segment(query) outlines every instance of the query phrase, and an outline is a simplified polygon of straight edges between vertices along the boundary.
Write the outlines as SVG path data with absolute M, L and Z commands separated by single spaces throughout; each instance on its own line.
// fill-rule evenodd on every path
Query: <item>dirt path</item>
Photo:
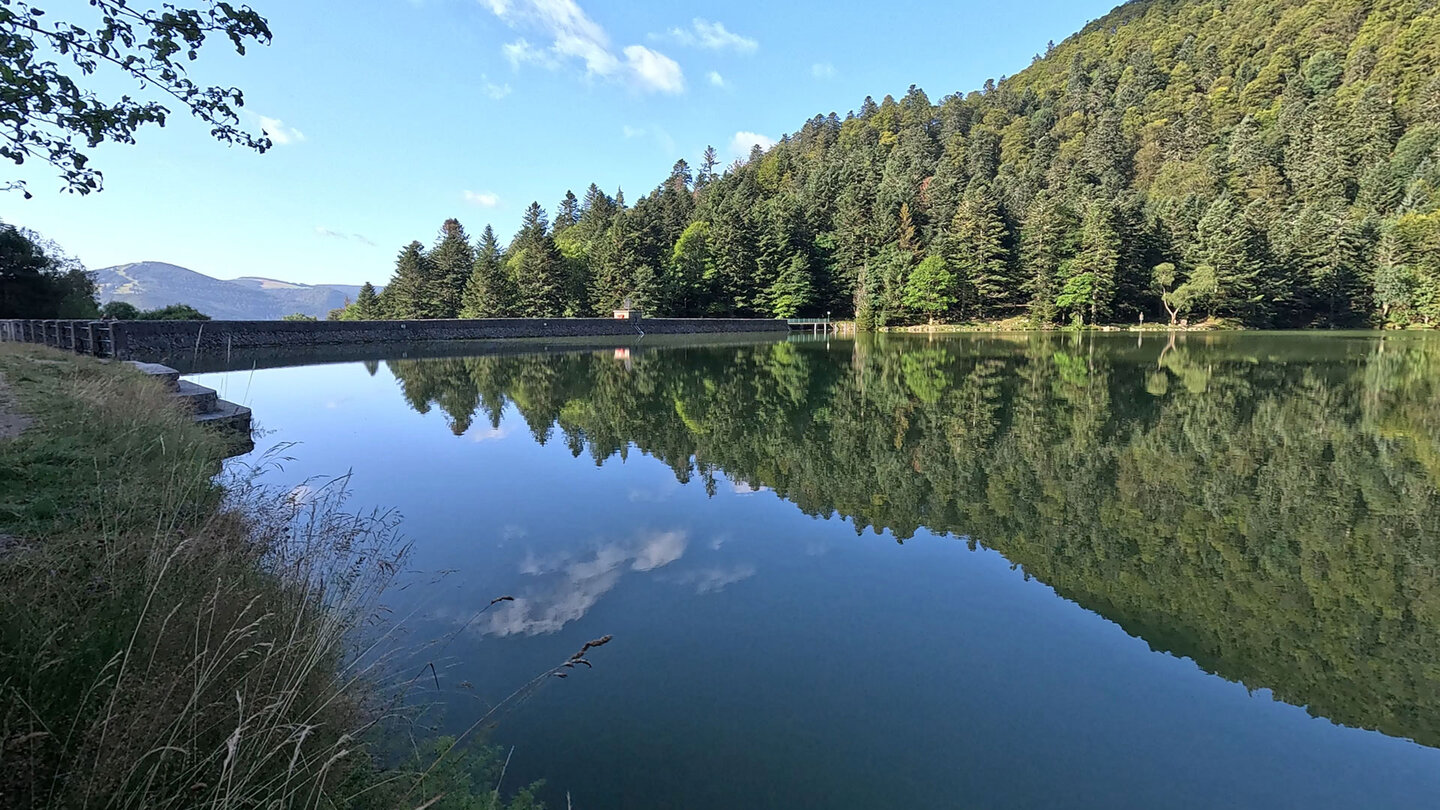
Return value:
M 0 375 L 0 440 L 16 437 L 30 425 L 31 419 L 15 410 L 15 401 L 2 375 Z

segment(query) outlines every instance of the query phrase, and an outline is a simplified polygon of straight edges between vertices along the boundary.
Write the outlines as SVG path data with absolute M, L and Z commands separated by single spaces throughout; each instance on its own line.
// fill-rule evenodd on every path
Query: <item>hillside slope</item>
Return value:
M 1084 28 L 1015 76 L 933 102 L 917 87 L 898 99 L 866 100 L 854 114 L 816 116 L 773 148 L 721 171 L 710 151 L 695 172 L 682 160 L 656 190 L 630 205 L 596 188 L 562 202 L 549 229 L 538 206 L 504 257 L 505 275 L 474 273 L 480 301 L 516 314 L 602 312 L 632 294 L 658 314 L 799 314 L 858 311 L 862 321 L 1003 317 L 1025 313 L 1042 322 L 1228 317 L 1268 326 L 1440 323 L 1440 5 L 1430 0 L 1134 0 Z M 411 254 L 387 307 L 400 315 L 424 298 L 423 262 Z M 470 266 L 444 258 L 464 253 L 438 244 L 429 276 L 440 289 L 463 287 Z
M 231 281 L 221 280 L 178 266 L 161 262 L 140 262 L 96 270 L 94 274 L 98 294 L 102 303 L 116 300 L 128 302 L 142 309 L 151 309 L 177 303 L 188 304 L 216 319 L 259 320 L 278 319 L 293 313 L 300 313 L 324 319 L 331 310 L 342 307 L 358 294 L 359 287 L 348 285 L 306 285 L 254 277 L 247 277 Z

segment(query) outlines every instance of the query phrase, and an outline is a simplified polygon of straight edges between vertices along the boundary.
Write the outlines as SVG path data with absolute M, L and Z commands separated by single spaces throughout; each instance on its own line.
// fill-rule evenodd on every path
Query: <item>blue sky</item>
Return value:
M 0 219 L 40 231 L 93 268 L 140 260 L 166 261 L 222 278 L 259 275 L 307 283 L 384 282 L 398 250 L 413 238 L 430 243 L 445 217 L 458 217 L 475 236 L 488 221 L 507 242 L 531 199 L 551 211 L 568 188 L 579 194 L 593 181 L 632 200 L 655 186 L 678 157 L 695 164 L 708 143 L 729 160 L 759 138 L 775 139 L 817 113 L 852 111 L 865 96 L 902 95 L 913 82 L 935 99 L 1023 69 L 1035 54 L 1110 10 L 1117 0 L 1042 0 L 858 3 L 734 0 L 724 3 L 574 0 L 250 0 L 270 22 L 275 42 L 237 58 L 220 41 L 196 63 L 191 77 L 203 84 L 233 84 L 246 90 L 246 124 L 269 131 L 277 146 L 264 156 L 214 143 L 202 125 L 176 114 L 166 128 L 143 130 L 135 146 L 102 146 L 92 157 L 105 176 L 105 191 L 84 197 L 60 193 L 58 175 L 35 163 L 6 172 L 29 181 L 34 200 L 0 195 Z M 73 0 L 51 10 L 87 24 L 88 7 Z M 99 81 L 108 95 L 135 89 L 109 76 Z

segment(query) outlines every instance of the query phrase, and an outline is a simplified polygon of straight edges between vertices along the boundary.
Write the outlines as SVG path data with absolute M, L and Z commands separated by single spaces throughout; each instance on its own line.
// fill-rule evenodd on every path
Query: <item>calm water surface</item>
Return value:
M 200 375 L 195 379 L 255 408 L 265 447 L 297 441 L 275 482 L 353 471 L 354 506 L 396 507 L 415 546 L 410 586 L 389 599 L 412 644 L 453 634 L 496 595 L 517 598 L 472 622 L 446 650 L 436 694 L 443 730 L 460 731 L 490 705 L 596 636 L 614 634 L 590 670 L 551 684 L 504 716 L 492 739 L 515 748 L 507 785 L 545 777 L 552 807 L 613 808 L 1431 808 L 1440 800 L 1440 564 L 1440 340 L 1415 335 L 1145 335 L 899 338 L 895 339 L 627 349 L 463 358 L 383 360 Z

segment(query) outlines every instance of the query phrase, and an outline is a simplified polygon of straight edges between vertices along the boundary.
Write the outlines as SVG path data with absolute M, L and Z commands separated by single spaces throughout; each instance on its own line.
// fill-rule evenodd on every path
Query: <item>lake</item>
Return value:
M 277 484 L 352 472 L 353 508 L 397 508 L 414 549 L 406 585 L 387 599 L 409 645 L 458 634 L 423 685 L 437 731 L 458 733 L 505 696 L 597 636 L 614 634 L 584 668 L 504 712 L 489 739 L 513 750 L 506 787 L 544 778 L 550 806 L 595 810 L 642 808 L 1420 808 L 1440 806 L 1440 510 L 1440 338 L 1410 333 L 1053 334 L 649 345 L 467 357 L 386 359 L 203 374 L 194 379 L 256 410 L 258 450 L 293 441 Z M 476 614 L 501 594 L 516 599 Z

